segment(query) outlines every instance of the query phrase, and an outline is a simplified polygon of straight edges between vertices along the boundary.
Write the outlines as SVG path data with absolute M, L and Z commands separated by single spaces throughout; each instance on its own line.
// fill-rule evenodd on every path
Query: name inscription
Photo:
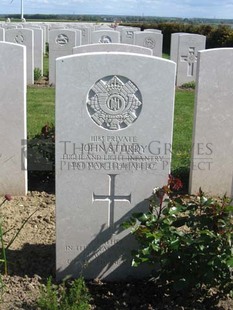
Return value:
M 149 170 L 164 170 L 169 165 L 171 149 L 171 145 L 167 143 L 163 145 L 160 141 L 156 140 L 151 141 L 145 144 L 141 143 L 136 136 L 90 136 L 90 142 L 84 143 L 74 143 L 71 141 L 59 141 L 62 148 L 62 155 L 60 159 L 60 166 L 61 170 L 92 170 L 121 171 L 142 170 L 142 171 Z

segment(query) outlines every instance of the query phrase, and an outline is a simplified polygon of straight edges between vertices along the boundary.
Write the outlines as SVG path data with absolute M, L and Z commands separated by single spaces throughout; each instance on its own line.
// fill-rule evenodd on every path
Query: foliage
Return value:
M 170 53 L 170 49 L 171 35 L 172 33 L 181 32 L 201 34 L 206 36 L 206 47 L 208 48 L 231 47 L 233 47 L 233 29 L 228 25 L 213 25 L 198 23 L 177 22 L 165 22 L 161 22 L 143 23 L 134 23 L 132 24 L 128 23 L 127 26 L 141 27 L 141 29 L 153 28 L 162 30 L 163 36 L 163 52 Z
M 210 288 L 217 288 L 219 295 L 229 293 L 233 288 L 231 269 L 233 263 L 232 240 L 233 242 L 232 218 L 231 214 L 233 210 L 233 206 L 230 205 L 230 200 L 225 196 L 220 199 L 207 198 L 200 188 L 198 195 L 179 195 L 176 191 L 180 189 L 181 183 L 179 179 L 169 176 L 168 184 L 160 188 L 156 188 L 149 200 L 149 211 L 146 213 L 135 213 L 128 221 L 123 224 L 125 228 L 131 228 L 133 234 L 138 241 L 138 249 L 134 251 L 132 265 L 137 266 L 143 263 L 151 263 L 155 269 L 154 273 L 157 283 L 172 294 L 182 293 L 187 294 L 192 292 L 192 290 L 200 291 L 207 296 Z
M 42 290 L 38 301 L 38 305 L 41 310 L 85 310 L 90 309 L 89 302 L 90 304 L 90 296 L 87 288 L 86 287 L 84 279 L 81 277 L 77 279 L 70 283 L 64 283 L 60 286 L 58 285 L 52 284 L 52 280 L 50 276 L 47 282 L 46 287 Z
M 49 78 L 49 46 L 47 42 L 46 47 L 46 53 L 43 58 L 43 76 L 47 78 L 48 80 Z
M 41 177 L 45 180 L 45 176 L 48 181 L 54 178 L 55 164 L 55 128 L 53 124 L 51 125 L 47 124 L 41 128 L 41 133 L 37 135 L 33 138 L 27 141 L 27 149 L 28 169 L 30 177 Z
M 195 81 L 190 81 L 192 82 L 188 82 L 181 85 L 180 88 L 185 89 L 195 89 Z
M 36 81 L 40 80 L 41 76 L 42 78 L 41 69 L 39 68 L 35 68 L 34 71 L 34 80 Z

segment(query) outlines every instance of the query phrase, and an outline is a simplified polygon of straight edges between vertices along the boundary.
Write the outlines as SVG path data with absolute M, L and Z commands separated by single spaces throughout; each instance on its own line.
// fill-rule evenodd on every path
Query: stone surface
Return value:
M 59 29 L 55 29 L 57 30 L 50 30 L 49 35 L 49 83 L 51 84 L 55 84 L 55 62 L 56 58 L 72 54 L 72 50 L 76 45 L 77 36 L 77 32 L 73 30 Z
M 153 56 L 162 57 L 162 45 L 163 35 L 160 33 L 145 31 L 141 31 L 139 32 L 134 32 L 134 44 L 137 45 L 152 49 L 153 55 Z
M 138 27 L 122 27 L 124 28 L 120 28 L 121 36 L 121 43 L 128 44 L 134 44 L 134 32 L 139 31 L 140 31 L 140 28 Z
M 166 184 L 170 168 L 170 146 L 172 138 L 175 74 L 175 66 L 173 62 L 155 57 L 130 53 L 106 52 L 73 55 L 58 59 L 56 73 L 56 200 L 57 240 L 56 244 L 57 262 L 57 278 L 61 279 L 68 275 L 77 276 L 81 273 L 87 278 L 103 278 L 107 280 L 125 280 L 131 277 L 142 277 L 146 275 L 145 269 L 131 267 L 131 249 L 135 246 L 130 231 L 122 231 L 120 224 L 134 212 L 147 210 L 148 206 L 146 200 L 151 194 L 154 187 Z
M 5 35 L 5 41 L 15 43 L 26 46 L 27 64 L 27 85 L 34 84 L 34 37 L 33 30 L 29 29 L 7 29 Z
M 26 154 L 26 146 L 25 142 L 27 137 L 26 128 L 26 47 L 17 44 L 0 42 L 0 92 L 1 96 L 0 105 L 1 118 L 0 127 L 0 195 L 10 194 L 13 195 L 25 195 L 27 191 Z
M 43 43 L 44 45 L 43 36 L 43 31 L 42 29 L 31 26 L 31 27 L 27 29 L 32 29 L 34 34 L 34 68 L 39 68 L 41 71 L 42 76 L 43 74 L 43 54 L 44 48 Z
M 161 33 L 162 35 L 162 31 L 158 29 L 155 29 L 151 28 L 153 29 L 148 28 L 143 30 L 147 32 L 152 32 Z
M 135 53 L 148 55 L 152 55 L 152 50 L 148 48 L 128 44 L 116 43 L 109 44 L 107 43 L 100 44 L 98 43 L 99 44 L 94 44 L 84 45 L 76 47 L 73 48 L 73 54 L 83 53 L 98 52 L 122 52 Z
M 0 28 L 0 41 L 5 41 L 5 29 L 4 28 Z
M 199 187 L 204 191 L 212 195 L 224 195 L 225 193 L 233 198 L 233 121 L 232 123 L 233 107 L 232 101 L 233 95 L 233 74 L 232 70 L 233 62 L 233 48 L 214 49 L 203 51 L 199 53 L 199 65 L 197 75 L 197 87 L 196 92 L 195 115 L 193 138 L 194 147 L 192 157 L 192 163 L 190 181 L 190 190 L 193 194 L 198 191 Z
M 91 39 L 91 28 L 85 27 L 78 27 L 78 28 L 81 32 L 81 44 L 84 45 L 90 44 L 91 40 L 90 37 Z
M 178 33 L 172 35 L 171 44 L 171 59 L 177 63 L 177 73 L 176 82 L 177 86 L 190 82 L 195 81 L 197 64 L 197 55 L 198 51 L 205 49 L 206 37 L 202 35 L 185 33 Z
M 91 34 L 91 43 L 120 43 L 120 32 L 111 30 L 99 30 L 97 31 L 93 31 Z

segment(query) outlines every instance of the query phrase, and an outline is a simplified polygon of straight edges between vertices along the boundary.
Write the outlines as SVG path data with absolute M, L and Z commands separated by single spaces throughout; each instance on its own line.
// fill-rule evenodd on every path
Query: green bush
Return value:
M 38 300 L 38 305 L 41 310 L 85 310 L 90 309 L 90 296 L 86 287 L 84 279 L 81 277 L 70 283 L 64 283 L 60 286 L 58 285 L 52 284 L 52 280 L 50 277 L 48 280 L 45 288 L 41 290 L 41 294 Z
M 34 80 L 37 81 L 42 77 L 41 70 L 39 68 L 35 68 L 34 71 Z
M 190 81 L 192 82 L 188 82 L 181 85 L 180 88 L 185 89 L 195 89 L 195 81 Z
M 27 150 L 28 162 L 28 170 L 31 171 L 54 171 L 55 169 L 55 128 L 53 124 L 51 126 L 47 124 L 41 128 L 41 134 L 39 134 L 27 141 L 27 145 L 28 151 Z
M 170 50 L 171 34 L 174 33 L 179 32 L 194 33 L 204 35 L 206 36 L 206 48 L 232 47 L 233 47 L 233 29 L 228 25 L 212 25 L 196 23 L 192 24 L 193 23 L 177 22 L 156 22 L 148 23 L 144 22 L 143 24 L 139 23 L 134 23 L 132 24 L 128 23 L 127 26 L 141 27 L 141 29 L 153 28 L 162 30 L 163 36 L 163 52 L 169 54 Z
M 127 221 L 122 225 L 126 228 L 131 228 L 133 234 L 138 241 L 138 248 L 133 253 L 133 260 L 132 265 L 137 266 L 143 263 L 148 263 L 153 265 L 154 269 L 154 275 L 157 284 L 172 295 L 183 294 L 188 294 L 194 291 L 201 293 L 204 296 L 209 296 L 210 288 L 215 288 L 218 292 L 217 296 L 225 295 L 231 292 L 233 288 L 231 269 L 233 266 L 233 255 L 232 251 L 233 233 L 232 226 L 233 222 L 232 217 L 233 206 L 230 205 L 230 200 L 226 197 L 217 199 L 207 198 L 200 189 L 198 195 L 180 195 L 175 192 L 182 186 L 180 180 L 170 176 L 167 185 L 160 188 L 156 188 L 149 200 L 149 211 L 146 213 L 136 213 Z

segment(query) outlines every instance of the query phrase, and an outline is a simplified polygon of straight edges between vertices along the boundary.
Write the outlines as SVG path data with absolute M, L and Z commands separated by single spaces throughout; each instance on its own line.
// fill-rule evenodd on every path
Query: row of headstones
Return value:
M 44 39 L 43 41 L 44 36 L 43 29 L 36 28 L 26 29 L 8 29 L 0 28 L 0 41 L 5 42 L 10 42 L 25 46 L 26 48 L 26 57 L 27 61 L 26 68 L 27 76 L 26 74 L 27 80 L 27 85 L 34 84 L 34 69 L 36 68 L 40 69 L 41 75 L 43 75 L 43 55 L 45 50 L 44 46 Z
M 130 268 L 130 250 L 134 245 L 127 231 L 122 231 L 120 225 L 132 212 L 141 211 L 148 207 L 145 198 L 149 197 L 153 188 L 166 184 L 170 170 L 175 88 L 175 63 L 164 59 L 140 54 L 103 52 L 105 53 L 85 53 L 57 59 L 56 73 L 57 77 L 56 92 L 56 167 L 57 275 L 59 280 L 67 275 L 76 276 L 81 272 L 86 278 L 104 278 L 110 280 L 124 279 L 128 276 L 140 277 L 145 271 Z M 233 126 L 232 82 L 233 48 L 201 51 L 198 55 L 198 62 L 192 160 L 190 183 L 190 192 L 195 193 L 200 187 L 209 194 L 233 196 L 233 142 L 232 138 Z M 26 113 L 26 47 L 15 44 L 0 42 L 0 90 L 1 96 L 0 109 L 2 116 L 0 131 L 1 148 L 0 153 L 1 170 L 0 175 L 0 194 L 10 193 L 14 195 L 27 194 L 27 186 Z
M 110 51 L 133 52 L 154 55 L 152 56 L 162 57 L 162 34 L 155 32 L 147 32 L 131 31 L 133 40 L 132 42 L 128 41 L 119 40 L 120 34 L 113 31 L 101 30 L 92 32 L 92 44 L 82 46 L 77 38 L 77 32 L 70 30 L 54 30 L 50 32 L 50 51 L 49 55 L 50 66 L 49 64 L 50 71 L 49 80 L 51 84 L 55 84 L 55 62 L 56 58 L 77 53 L 90 52 Z M 170 59 L 177 63 L 176 80 L 176 85 L 179 86 L 185 83 L 194 81 L 196 76 L 197 54 L 199 50 L 205 49 L 206 37 L 202 35 L 183 33 L 173 33 L 171 39 L 171 54 Z M 104 40 L 107 36 L 109 40 Z M 126 29 L 124 33 L 128 33 Z M 140 46 L 140 51 L 138 48 Z
M 64 29 L 65 25 L 44 25 L 38 26 L 30 24 L 15 25 L 10 25 L 6 23 L 6 35 L 4 28 L 0 29 L 0 40 L 22 44 L 27 47 L 27 78 L 28 84 L 34 84 L 34 68 L 39 68 L 43 75 L 43 51 L 45 51 L 45 41 L 49 42 L 49 83 L 55 85 L 55 62 L 56 58 L 82 52 L 85 50 L 89 52 L 104 51 L 114 51 L 137 52 L 148 54 L 162 58 L 162 35 L 161 30 L 151 29 L 141 32 L 139 28 L 122 27 L 118 26 L 115 31 L 108 27 L 102 28 L 98 28 L 75 25 L 69 25 L 70 30 Z M 205 36 L 195 34 L 177 33 L 173 33 L 171 39 L 171 60 L 177 63 L 176 81 L 176 85 L 181 85 L 195 80 L 196 69 L 197 51 L 205 49 Z M 141 51 L 134 46 L 142 46 Z M 25 26 L 34 30 L 22 29 Z M 105 45 L 111 43 L 111 48 Z M 13 27 L 22 27 L 20 28 L 10 29 Z M 104 43 L 100 48 L 99 43 Z M 86 46 L 79 49 L 78 46 Z M 88 44 L 92 44 L 91 48 Z

